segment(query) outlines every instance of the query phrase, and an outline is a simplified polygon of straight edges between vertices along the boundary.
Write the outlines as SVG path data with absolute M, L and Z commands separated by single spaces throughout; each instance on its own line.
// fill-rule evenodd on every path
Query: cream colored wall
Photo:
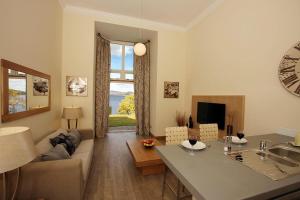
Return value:
M 60 118 L 61 108 L 60 104 L 61 98 L 61 86 L 60 82 L 61 62 L 61 46 L 62 10 L 58 2 L 59 1 L 47 0 L 42 1 L 36 0 L 19 1 L 15 0 L 1 0 L 0 7 L 0 24 L 1 28 L 0 35 L 0 58 L 4 58 L 23 65 L 28 66 L 34 69 L 51 75 L 52 85 L 51 111 L 29 117 L 12 122 L 6 123 L 0 123 L 0 127 L 5 126 L 29 126 L 32 130 L 34 140 L 37 140 L 44 135 L 60 126 Z
M 155 121 L 152 121 L 152 128 L 151 130 L 153 134 L 158 136 L 165 135 L 165 128 L 169 126 L 176 126 L 175 115 L 176 117 L 176 111 L 185 112 L 186 80 L 186 36 L 184 32 L 162 31 L 158 31 L 158 40 L 157 63 L 157 74 L 155 99 L 156 106 L 156 110 L 151 110 L 153 115 L 155 115 Z M 179 98 L 164 98 L 164 81 L 170 81 L 179 82 Z
M 191 95 L 210 95 L 237 94 L 246 95 L 245 131 L 247 135 L 253 135 L 272 132 L 281 127 L 292 128 L 300 130 L 299 115 L 300 117 L 300 101 L 299 97 L 293 96 L 284 89 L 279 82 L 277 72 L 280 61 L 285 52 L 300 39 L 300 28 L 299 24 L 300 16 L 300 1 L 296 0 L 284 1 L 286 0 L 267 0 L 263 1 L 257 0 L 226 0 L 221 6 L 199 24 L 192 29 L 188 31 L 188 72 L 187 76 L 188 84 L 188 89 L 186 101 L 189 102 L 187 110 L 190 109 Z
M 93 21 L 88 17 L 83 16 L 64 12 L 63 19 L 63 30 L 62 67 L 62 72 L 61 81 L 62 88 L 61 92 L 62 100 L 62 107 L 67 106 L 78 106 L 82 107 L 83 117 L 79 121 L 78 128 L 94 128 L 94 83 L 93 79 L 94 73 L 94 53 L 95 25 Z M 88 81 L 88 97 L 66 96 L 66 76 L 78 76 L 87 77 Z M 62 127 L 67 127 L 66 120 L 62 119 Z
M 94 12 L 86 12 L 80 9 L 76 11 L 65 8 L 63 15 L 63 22 L 61 22 L 62 14 L 58 2 L 49 0 L 41 2 L 36 0 L 32 0 L 24 2 L 6 0 L 1 2 L 0 11 L 0 21 L 1 27 L 6 27 L 0 31 L 0 57 L 8 59 L 51 75 L 52 81 L 52 110 L 48 112 L 23 119 L 10 123 L 0 124 L 2 126 L 26 125 L 31 127 L 36 140 L 47 132 L 59 127 L 62 106 L 82 106 L 84 116 L 79 123 L 80 128 L 94 128 L 94 75 L 95 21 L 100 21 L 128 26 L 142 27 L 146 29 L 157 31 L 157 37 L 152 40 L 153 47 L 151 54 L 157 54 L 151 60 L 151 131 L 156 135 L 164 135 L 164 127 L 175 125 L 175 110 L 186 111 L 188 115 L 190 109 L 191 95 L 208 94 L 246 94 L 246 107 L 245 130 L 247 134 L 257 134 L 270 132 L 282 127 L 300 129 L 296 116 L 300 114 L 299 99 L 285 91 L 280 84 L 277 77 L 277 67 L 284 52 L 299 39 L 300 29 L 297 25 L 300 15 L 297 9 L 300 5 L 298 0 L 292 0 L 287 3 L 283 0 L 249 1 L 227 0 L 204 20 L 186 33 L 179 30 L 169 30 L 158 24 L 145 23 L 141 25 L 137 19 L 103 16 Z M 71 97 L 65 95 L 65 75 L 84 76 L 88 77 L 88 97 Z M 163 81 L 180 81 L 180 88 L 179 99 L 163 99 Z M 61 55 L 61 23 L 63 23 L 63 50 Z M 62 54 L 62 68 L 60 68 L 60 58 Z M 67 126 L 64 119 L 62 125 Z
M 64 11 L 63 28 L 63 49 L 62 82 L 63 87 L 62 92 L 62 106 L 67 106 L 74 105 L 83 107 L 84 117 L 79 120 L 79 128 L 94 128 L 94 84 L 92 80 L 94 79 L 94 64 L 95 58 L 94 54 L 95 44 L 95 22 L 98 21 L 128 26 L 137 26 L 139 21 L 126 18 L 109 18 L 97 14 L 97 13 L 79 9 L 79 10 L 66 8 Z M 158 27 L 143 23 L 142 27 L 146 29 L 157 31 L 157 36 L 151 45 L 155 51 L 150 54 L 158 54 L 157 58 L 151 58 L 151 65 L 151 96 L 151 131 L 157 135 L 164 135 L 164 128 L 175 124 L 174 118 L 176 109 L 184 108 L 184 94 L 185 62 L 185 33 L 178 31 L 171 31 Z M 88 77 L 88 97 L 67 97 L 65 94 L 65 75 L 79 75 Z M 180 99 L 163 99 L 163 81 L 181 81 Z M 63 119 L 63 126 L 66 127 L 66 123 Z

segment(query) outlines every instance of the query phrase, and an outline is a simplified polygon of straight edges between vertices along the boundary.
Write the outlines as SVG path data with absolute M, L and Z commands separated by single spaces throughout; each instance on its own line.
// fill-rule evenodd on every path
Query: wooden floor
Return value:
M 161 194 L 163 175 L 156 175 L 142 176 L 140 172 L 135 167 L 131 156 L 126 144 L 126 139 L 131 139 L 136 137 L 135 133 L 126 133 L 109 133 L 104 139 L 96 139 L 95 144 L 95 149 L 92 167 L 91 170 L 85 193 L 85 200 L 157 200 L 162 199 Z M 176 198 L 174 196 L 170 191 L 166 189 L 165 200 L 171 200 Z

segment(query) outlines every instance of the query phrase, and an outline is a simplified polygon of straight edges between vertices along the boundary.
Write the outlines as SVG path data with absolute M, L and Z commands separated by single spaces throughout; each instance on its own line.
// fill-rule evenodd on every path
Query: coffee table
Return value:
M 142 143 L 142 139 L 135 139 L 131 140 L 127 140 L 126 143 L 131 154 L 134 160 L 135 166 L 140 170 L 143 175 L 147 175 L 163 173 L 165 169 L 165 167 L 164 163 L 160 158 L 160 157 L 156 152 L 155 148 L 154 147 L 150 148 L 145 148 Z M 154 139 L 155 141 L 155 145 L 157 146 L 161 145 L 158 140 Z

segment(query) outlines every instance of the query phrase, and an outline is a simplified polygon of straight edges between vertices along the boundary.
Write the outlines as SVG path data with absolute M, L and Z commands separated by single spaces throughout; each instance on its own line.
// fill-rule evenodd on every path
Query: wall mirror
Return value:
M 2 73 L 2 117 L 1 115 L 2 122 L 6 122 L 15 120 L 36 114 L 48 111 L 50 110 L 50 103 L 51 95 L 50 91 L 51 85 L 50 75 L 48 75 L 21 65 L 12 62 L 7 60 L 1 59 Z

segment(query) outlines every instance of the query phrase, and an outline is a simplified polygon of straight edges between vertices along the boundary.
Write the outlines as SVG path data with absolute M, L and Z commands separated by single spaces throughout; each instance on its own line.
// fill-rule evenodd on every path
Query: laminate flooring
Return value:
M 97 139 L 95 141 L 95 149 L 90 173 L 85 192 L 84 200 L 162 200 L 161 192 L 162 190 L 163 174 L 157 175 L 142 176 L 140 172 L 135 167 L 131 156 L 126 144 L 126 139 L 132 139 L 137 137 L 135 133 L 131 132 L 123 133 L 108 133 L 105 138 Z M 169 200 L 176 199 L 169 189 L 166 189 L 164 200 Z

